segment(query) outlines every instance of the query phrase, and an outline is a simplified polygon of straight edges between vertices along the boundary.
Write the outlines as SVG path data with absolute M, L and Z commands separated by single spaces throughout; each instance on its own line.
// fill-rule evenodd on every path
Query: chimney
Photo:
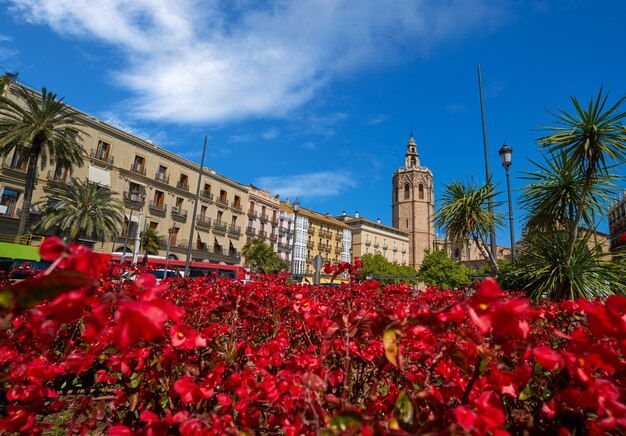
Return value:
M 381 219 L 379 218 L 377 218 L 377 223 L 380 224 L 381 224 Z
M 342 214 L 343 217 L 346 217 L 347 216 L 346 211 L 343 211 Z
M 359 218 L 359 212 L 357 211 L 355 211 L 355 218 Z

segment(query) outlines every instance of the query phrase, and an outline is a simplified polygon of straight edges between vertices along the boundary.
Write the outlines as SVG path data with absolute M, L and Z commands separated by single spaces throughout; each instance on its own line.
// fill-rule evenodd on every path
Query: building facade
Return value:
M 164 242 L 159 253 L 162 257 L 166 254 L 168 238 L 171 258 L 185 258 L 192 227 L 192 218 L 197 185 L 200 177 L 200 192 L 191 248 L 192 260 L 231 264 L 240 264 L 240 252 L 245 240 L 242 229 L 247 221 L 243 206 L 248 204 L 248 188 L 207 168 L 203 169 L 201 177 L 199 165 L 70 107 L 83 134 L 81 142 L 85 152 L 82 167 L 40 169 L 33 197 L 33 203 L 46 198 L 46 187 L 49 181 L 72 183 L 72 177 L 95 182 L 110 188 L 115 197 L 123 202 L 125 210 L 125 222 L 117 240 L 94 244 L 94 249 L 105 252 L 132 252 L 135 247 L 129 243 L 144 229 L 150 228 L 163 236 Z M 0 162 L 0 216 L 9 221 L 18 219 L 24 190 L 26 167 L 17 165 L 18 157 L 14 154 Z M 16 98 L 9 89 L 7 96 Z
M 336 264 L 343 261 L 347 262 L 351 261 L 352 237 L 351 228 L 346 224 L 328 214 L 324 215 L 302 207 L 295 213 L 292 204 L 287 200 L 280 205 L 286 215 L 295 218 L 295 239 L 293 243 L 293 258 L 290 262 L 294 275 L 301 276 L 312 276 L 314 272 L 313 260 L 318 254 L 322 256 L 324 263 Z
M 248 202 L 246 236 L 248 241 L 254 238 L 260 238 L 267 244 L 271 246 L 273 250 L 277 252 L 278 232 L 280 209 L 280 201 L 274 197 L 265 189 L 260 189 L 252 185 L 248 185 L 248 192 L 249 198 Z
M 404 167 L 397 169 L 392 178 L 392 227 L 407 233 L 409 238 L 409 253 L 408 264 L 418 270 L 423 260 L 425 249 L 432 249 L 435 237 L 434 226 L 434 180 L 432 172 L 426 167 L 421 166 L 416 144 L 411 133 L 407 148 Z
M 618 196 L 618 198 L 611 203 L 608 209 L 608 222 L 609 226 L 610 248 L 611 251 L 623 250 L 626 246 L 626 190 Z
M 409 261 L 409 234 L 396 228 L 382 224 L 378 218 L 375 222 L 359 216 L 357 211 L 354 216 L 349 216 L 344 212 L 338 219 L 346 224 L 351 228 L 352 236 L 352 257 L 360 257 L 366 254 L 380 254 L 389 262 L 401 265 L 408 265 Z

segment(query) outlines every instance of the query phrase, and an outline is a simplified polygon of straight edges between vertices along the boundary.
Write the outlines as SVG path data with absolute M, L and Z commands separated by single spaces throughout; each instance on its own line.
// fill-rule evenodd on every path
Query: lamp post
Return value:
M 291 270 L 292 276 L 295 280 L 295 245 L 297 230 L 296 228 L 297 224 L 297 214 L 300 208 L 300 204 L 297 197 L 293 204 L 294 218 L 294 230 L 292 243 L 291 258 Z
M 125 238 L 123 254 L 120 261 L 121 265 L 125 260 L 128 243 L 133 213 L 133 207 L 137 200 L 139 195 L 137 189 L 132 189 L 130 192 L 130 201 L 131 203 L 129 219 Z
M 509 169 L 512 163 L 512 148 L 508 146 L 505 142 L 499 151 L 499 153 L 502 163 L 502 165 L 505 169 L 506 174 L 508 195 L 509 215 L 510 236 L 511 242 L 511 257 L 514 261 L 516 257 L 515 247 L 514 226 L 513 210 L 511 190 L 510 181 L 510 174 Z

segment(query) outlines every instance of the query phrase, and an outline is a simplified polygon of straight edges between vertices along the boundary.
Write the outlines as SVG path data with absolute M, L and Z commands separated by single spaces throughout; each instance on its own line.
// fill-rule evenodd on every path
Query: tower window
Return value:
M 424 198 L 424 188 L 422 184 L 420 184 L 418 188 L 418 195 L 420 200 L 423 200 Z
M 404 185 L 404 199 L 406 200 L 410 199 L 410 187 L 408 183 Z

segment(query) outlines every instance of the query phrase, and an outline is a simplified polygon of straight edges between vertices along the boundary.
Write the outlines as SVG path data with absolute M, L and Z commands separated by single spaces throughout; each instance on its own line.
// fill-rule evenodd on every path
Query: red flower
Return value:
M 462 426 L 464 430 L 468 431 L 474 427 L 475 418 L 474 414 L 471 410 L 464 406 L 457 406 L 454 410 L 454 415 L 458 423 Z
M 182 324 L 177 324 L 171 327 L 169 332 L 172 345 L 176 348 L 193 349 L 196 345 L 196 340 L 199 334 L 194 330 L 187 324 L 181 323 Z
M 174 391 L 180 396 L 182 402 L 186 404 L 189 403 L 196 404 L 205 397 L 204 393 L 202 388 L 195 383 L 192 378 L 188 376 L 184 376 L 176 381 L 173 386 Z
M 25 433 L 33 427 L 35 423 L 35 416 L 24 407 L 19 405 L 6 405 L 5 410 L 8 416 L 0 419 L 0 430 L 7 430 L 12 433 L 15 432 Z
M 81 290 L 73 290 L 75 291 L 66 292 L 56 297 L 50 304 L 45 307 L 45 312 L 46 316 L 53 318 L 62 323 L 70 322 L 78 318 L 82 315 L 85 303 L 85 293 Z
M 560 353 L 547 346 L 542 346 L 534 348 L 533 352 L 537 360 L 542 366 L 548 370 L 552 371 L 558 367 L 562 359 Z
M 169 303 L 159 300 L 154 300 L 150 301 L 131 301 L 121 305 L 115 317 L 118 323 L 115 333 L 116 344 L 121 348 L 125 347 L 133 343 L 138 339 L 143 339 L 148 341 L 163 334 L 164 330 L 164 324 L 166 320 L 178 321 L 184 312 L 179 308 Z

